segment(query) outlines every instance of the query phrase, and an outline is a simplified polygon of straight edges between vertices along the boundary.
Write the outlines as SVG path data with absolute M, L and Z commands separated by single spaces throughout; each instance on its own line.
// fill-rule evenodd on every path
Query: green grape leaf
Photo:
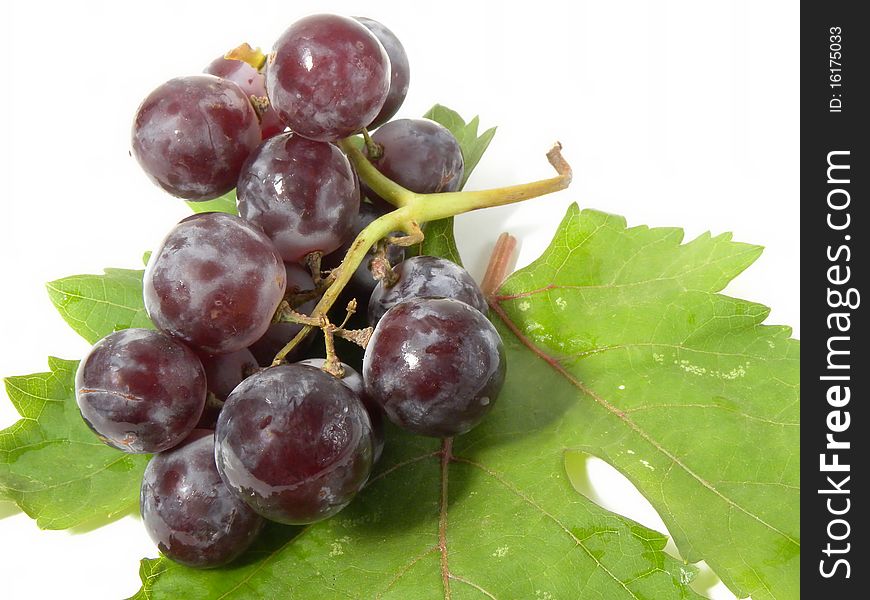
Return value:
M 446 585 L 454 598 L 568 598 L 599 597 L 611 600 L 646 598 L 700 598 L 688 586 L 696 571 L 663 553 L 665 536 L 598 507 L 574 491 L 563 472 L 561 448 L 547 418 L 535 418 L 533 428 L 520 408 L 506 403 L 521 399 L 511 394 L 490 418 L 515 433 L 514 441 L 490 448 L 491 461 L 481 455 L 487 439 L 471 434 L 454 450 L 452 463 L 442 465 L 440 443 L 391 431 L 382 467 L 359 497 L 337 517 L 301 530 L 278 526 L 269 527 L 254 546 L 238 563 L 214 571 L 190 569 L 163 558 L 143 560 L 140 569 L 143 586 L 136 598 L 159 599 L 210 599 L 281 598 L 294 599 L 377 598 L 422 600 L 444 598 Z
M 548 405 L 561 396 L 574 398 L 558 425 L 564 432 L 563 448 L 580 450 L 604 459 L 625 474 L 659 511 L 683 557 L 692 562 L 704 559 L 737 596 L 780 600 L 799 597 L 800 526 L 799 517 L 799 341 L 790 338 L 790 328 L 761 325 L 769 311 L 761 305 L 716 294 L 760 255 L 760 247 L 732 242 L 729 234 L 711 237 L 708 233 L 683 246 L 681 229 L 627 228 L 623 218 L 571 207 L 549 250 L 539 260 L 509 278 L 491 301 L 497 324 L 510 347 L 509 366 L 522 372 L 526 393 Z M 490 428 L 490 444 L 511 435 L 510 430 L 494 431 Z M 536 374 L 532 369 L 543 365 L 548 372 Z
M 422 229 L 425 236 L 423 242 L 410 247 L 406 252 L 407 256 L 429 255 L 448 259 L 458 265 L 463 265 L 454 235 L 454 218 L 451 217 L 423 224 Z
M 5 378 L 7 394 L 22 418 L 7 429 L 0 431 L 0 493 L 12 500 L 43 529 L 65 529 L 100 519 L 112 519 L 127 512 L 137 505 L 139 488 L 148 456 L 121 453 L 101 443 L 82 420 L 75 400 L 74 381 L 77 362 L 49 358 L 50 372 Z
M 194 213 L 215 212 L 221 212 L 238 215 L 236 190 L 234 189 L 221 196 L 213 200 L 205 201 L 187 201 L 186 203 Z
M 423 116 L 441 124 L 451 131 L 458 141 L 462 151 L 464 162 L 464 174 L 460 190 L 463 187 L 495 135 L 496 128 L 490 128 L 478 136 L 479 119 L 476 115 L 468 124 L 454 111 L 441 105 L 435 105 Z M 413 248 L 411 253 L 415 255 L 430 255 L 444 257 L 458 264 L 462 264 L 453 233 L 453 217 L 427 223 L 423 227 L 425 238 L 423 242 Z
M 659 599 L 700 597 L 689 587 L 695 569 L 663 552 L 666 537 L 597 505 L 571 488 L 564 461 L 579 451 L 603 458 L 624 473 L 658 509 L 688 563 L 706 560 L 738 596 L 783 600 L 799 597 L 799 342 L 789 338 L 789 328 L 762 325 L 768 311 L 763 306 L 721 295 L 721 290 L 760 255 L 761 248 L 706 234 L 684 245 L 681 229 L 628 227 L 622 218 L 571 206 L 549 249 L 537 261 L 510 277 L 492 299 L 493 318 L 505 342 L 509 375 L 496 405 L 482 424 L 450 445 L 389 430 L 385 456 L 370 484 L 347 509 L 332 519 L 299 530 L 273 527 L 239 563 L 214 571 L 194 571 L 162 558 L 143 561 L 141 598 L 384 598 L 552 598 Z
M 75 331 L 92 344 L 114 331 L 130 327 L 153 328 L 145 310 L 142 294 L 143 270 L 113 269 L 109 268 L 103 275 L 76 275 L 57 280 L 47 284 L 48 295 L 62 317 Z

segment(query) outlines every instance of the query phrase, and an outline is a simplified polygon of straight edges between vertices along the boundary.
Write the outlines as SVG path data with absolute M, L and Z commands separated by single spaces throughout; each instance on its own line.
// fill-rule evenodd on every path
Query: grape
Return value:
M 376 463 L 380 458 L 383 451 L 385 440 L 382 410 L 378 404 L 371 400 L 365 392 L 365 388 L 362 376 L 348 364 L 341 362 L 345 375 L 339 380 L 355 393 L 362 402 L 369 416 L 372 425 L 373 439 L 373 462 Z M 321 369 L 326 362 L 325 358 L 309 358 L 301 361 L 297 364 L 309 365 Z
M 143 101 L 136 114 L 132 130 L 132 151 L 148 176 L 159 186 L 171 194 L 189 200 L 199 201 L 213 199 L 234 188 L 242 165 L 261 139 L 259 122 L 255 111 L 245 93 L 235 84 L 210 75 L 199 75 L 172 79 L 157 88 Z
M 398 278 L 397 282 L 391 287 L 386 287 L 382 281 L 378 283 L 371 295 L 368 307 L 369 322 L 375 325 L 388 309 L 403 301 L 419 297 L 450 298 L 462 301 L 485 314 L 487 310 L 487 301 L 482 291 L 467 271 L 458 265 L 446 259 L 430 256 L 418 256 L 409 258 L 397 265 L 394 271 Z
M 363 373 L 367 394 L 380 405 L 395 424 L 414 433 L 437 437 L 448 437 L 466 432 L 477 425 L 491 409 L 503 384 L 505 373 L 505 358 L 501 339 L 497 331 L 481 312 L 460 301 L 451 299 L 412 299 L 395 306 L 385 313 L 376 327 L 365 352 Z
M 389 58 L 391 67 L 391 75 L 389 92 L 386 100 L 378 115 L 368 127 L 373 129 L 389 121 L 396 113 L 404 101 L 408 91 L 410 80 L 410 69 L 407 55 L 405 49 L 395 34 L 381 23 L 372 19 L 363 17 L 354 17 L 375 35 L 383 46 Z
M 150 461 L 145 471 L 140 493 L 140 510 L 146 530 L 161 552 L 172 560 L 192 567 L 205 568 L 220 566 L 232 561 L 248 548 L 262 528 L 263 520 L 245 503 L 236 497 L 223 482 L 215 466 L 214 433 L 204 430 L 195 430 L 183 445 L 156 456 Z
M 384 47 L 366 27 L 352 19 L 335 15 L 319 14 L 304 18 L 291 25 L 277 41 L 269 58 L 266 71 L 266 82 L 269 98 L 284 123 L 301 136 L 318 141 L 333 142 L 350 135 L 369 125 L 379 113 L 387 98 L 390 88 L 390 62 Z
M 183 344 L 156 331 L 143 329 L 125 329 L 110 334 L 96 343 L 79 365 L 76 376 L 76 399 L 84 421 L 106 444 L 129 453 L 149 453 L 163 451 L 181 442 L 194 428 L 202 412 L 206 397 L 206 382 L 204 370 L 197 356 Z
M 262 134 L 262 139 L 265 140 L 279 134 L 283 133 L 286 129 L 286 127 L 274 109 L 271 105 L 262 113 L 260 123 Z
M 352 391 L 331 375 L 311 366 L 292 364 L 269 368 L 243 381 L 228 398 L 217 424 L 215 450 L 218 469 L 227 485 L 257 512 L 268 519 L 289 524 L 313 523 L 333 515 L 346 505 L 367 481 L 372 465 L 372 429 L 365 408 Z
M 372 138 L 384 151 L 379 159 L 372 161 L 376 168 L 388 178 L 411 191 L 419 193 L 456 192 L 462 183 L 464 164 L 460 146 L 453 134 L 445 127 L 429 119 L 399 119 L 383 125 L 372 134 Z M 364 191 L 370 200 L 389 206 L 386 202 L 366 187 Z
M 271 324 L 264 335 L 249 348 L 259 364 L 265 367 L 271 365 L 275 356 L 302 328 L 301 324 L 286 322 Z M 303 267 L 294 263 L 285 263 L 286 281 L 287 281 L 286 292 L 287 297 L 300 292 L 313 290 L 315 285 L 311 276 Z M 302 343 L 298 345 L 285 357 L 285 361 L 292 361 L 299 357 L 305 350 L 313 337 L 309 335 Z M 295 308 L 296 312 L 308 315 L 312 312 L 316 304 L 316 299 L 312 299 Z
M 229 354 L 215 355 L 200 354 L 199 356 L 204 368 L 208 390 L 220 400 L 224 400 L 240 382 L 255 372 L 259 369 L 257 362 L 253 354 L 247 348 Z
M 270 240 L 255 226 L 235 216 L 224 213 L 201 213 L 184 219 L 174 227 L 150 257 L 143 281 L 145 309 L 157 328 L 208 354 L 224 354 L 241 350 L 259 339 L 266 331 L 285 291 L 286 273 L 280 257 Z
M 237 84 L 248 98 L 253 96 L 259 99 L 267 98 L 265 83 L 265 75 L 243 60 L 227 59 L 222 56 L 217 58 L 205 68 L 205 72 Z M 261 133 L 264 140 L 283 132 L 285 128 L 276 111 L 270 105 L 259 116 Z
M 371 260 L 374 256 L 375 252 L 373 247 L 357 269 L 343 291 L 341 299 L 336 304 L 343 308 L 351 298 L 355 298 L 362 306 L 358 307 L 358 311 L 365 313 L 368 300 L 377 283 L 370 269 Z M 368 203 L 361 203 L 358 214 L 345 242 L 335 251 L 323 258 L 321 265 L 324 270 L 330 270 L 338 267 L 349 250 L 356 237 L 361 231 L 385 212 Z M 404 259 L 404 248 L 394 245 L 389 245 L 386 252 L 386 256 L 391 265 L 396 265 Z M 396 235 L 400 235 L 397 231 Z
M 209 396 L 197 427 L 213 429 L 215 425 L 224 401 L 231 391 L 244 379 L 259 370 L 259 366 L 253 354 L 247 348 L 228 354 L 218 355 L 198 354 L 204 368 Z
M 258 225 L 273 241 L 286 262 L 298 262 L 311 252 L 318 251 L 326 254 L 339 247 L 347 234 L 359 209 L 359 190 L 349 162 L 339 149 L 331 144 L 309 140 L 288 132 L 265 141 L 249 159 L 242 170 L 237 187 L 239 213 L 241 217 Z

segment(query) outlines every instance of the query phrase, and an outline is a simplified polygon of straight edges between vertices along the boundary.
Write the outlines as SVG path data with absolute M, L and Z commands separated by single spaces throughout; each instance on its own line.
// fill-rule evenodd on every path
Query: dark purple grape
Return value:
M 265 83 L 265 75 L 243 60 L 228 59 L 221 56 L 212 61 L 206 68 L 204 72 L 235 83 L 239 86 L 249 99 L 252 95 L 258 99 L 267 98 Z M 285 127 L 273 107 L 269 106 L 259 115 L 262 139 L 267 139 L 284 131 Z
M 284 322 L 270 325 L 266 333 L 249 348 L 255 356 L 260 367 L 269 367 L 280 350 L 298 334 L 302 328 L 300 324 Z M 310 333 L 284 357 L 285 362 L 292 362 L 306 355 L 315 336 Z
M 265 140 L 285 132 L 286 128 L 285 124 L 281 120 L 274 108 L 270 105 L 260 117 L 260 123 L 262 134 L 262 139 Z
M 233 493 L 223 482 L 215 466 L 214 435 L 211 431 L 195 430 L 183 445 L 155 456 L 149 463 L 145 471 L 140 492 L 140 510 L 146 530 L 163 554 L 174 561 L 193 567 L 208 568 L 220 566 L 232 561 L 248 548 L 262 528 L 263 519 Z
M 319 251 L 326 254 L 339 247 L 352 226 L 359 207 L 359 190 L 348 160 L 335 145 L 313 141 L 288 132 L 265 141 L 248 160 L 242 170 L 237 187 L 239 213 L 241 217 L 258 225 L 274 243 L 286 262 L 302 261 L 310 252 Z
M 113 333 L 100 340 L 80 363 L 76 376 L 76 397 L 82 416 L 87 424 L 106 444 L 129 453 L 149 453 L 163 451 L 181 442 L 194 428 L 202 412 L 206 397 L 205 373 L 198 357 L 183 344 L 156 331 L 143 329 L 125 329 Z
M 302 330 L 302 325 L 295 323 L 284 322 L 271 324 L 264 335 L 249 348 L 260 365 L 264 367 L 271 365 L 277 353 Z M 301 292 L 313 290 L 315 285 L 309 272 L 296 263 L 285 263 L 285 268 L 287 284 L 286 289 L 286 297 L 290 298 L 294 294 Z M 284 358 L 288 362 L 292 362 L 304 353 L 313 336 L 309 335 L 302 343 L 298 345 Z M 297 312 L 308 315 L 312 312 L 316 304 L 316 299 L 312 299 L 295 308 Z
M 209 395 L 197 427 L 202 428 L 214 429 L 220 411 L 227 396 L 242 380 L 259 370 L 259 366 L 253 354 L 247 348 L 229 354 L 217 355 L 199 354 L 205 373 Z
M 255 226 L 238 217 L 224 213 L 202 213 L 185 218 L 173 228 L 150 258 L 143 280 L 145 309 L 157 328 L 185 342 L 200 351 L 211 354 L 224 354 L 241 350 L 259 339 L 266 331 L 285 291 L 286 277 L 283 262 L 271 241 Z
M 491 409 L 503 384 L 505 373 L 505 357 L 501 339 L 497 331 L 481 312 L 460 301 L 451 299 L 413 299 L 394 306 L 384 315 L 376 327 L 365 352 L 363 372 L 367 394 L 380 405 L 395 424 L 414 433 L 437 437 L 446 437 L 465 433 L 477 425 Z
M 446 127 L 427 119 L 399 119 L 383 125 L 372 134 L 372 138 L 383 150 L 382 156 L 373 162 L 376 168 L 388 178 L 411 191 L 419 193 L 432 193 L 457 191 L 462 183 L 464 164 L 461 148 L 453 134 Z M 363 192 L 372 200 L 390 206 L 366 187 Z
M 216 355 L 198 354 L 205 370 L 208 391 L 212 393 L 220 400 L 225 400 L 235 387 L 244 379 L 259 370 L 258 364 L 253 354 L 247 348 L 228 354 Z
M 384 428 L 382 411 L 379 405 L 367 396 L 362 376 L 348 364 L 341 362 L 345 375 L 339 380 L 355 393 L 363 403 L 371 421 L 373 436 L 373 462 L 376 463 L 381 458 L 385 442 Z M 326 362 L 325 358 L 310 358 L 301 361 L 297 364 L 309 365 L 321 369 Z
M 335 304 L 343 309 L 351 298 L 356 298 L 361 305 L 357 310 L 365 313 L 368 300 L 377 283 L 370 269 L 371 260 L 376 253 L 373 247 L 356 270 L 342 293 L 342 298 Z M 324 270 L 330 270 L 338 267 L 349 250 L 356 237 L 362 230 L 379 217 L 387 213 L 367 203 L 361 203 L 355 222 L 344 243 L 335 251 L 323 258 L 321 265 Z M 391 265 L 399 264 L 404 258 L 405 249 L 395 245 L 389 245 L 385 254 Z
M 268 519 L 289 524 L 303 524 L 319 521 L 333 515 L 346 506 L 367 481 L 373 460 L 371 423 L 364 407 L 356 395 L 336 378 L 312 366 L 293 364 L 269 368 L 243 381 L 228 398 L 217 424 L 215 453 L 218 469 L 225 483 L 257 512 Z
M 242 165 L 261 139 L 259 120 L 247 96 L 236 84 L 210 75 L 198 75 L 173 79 L 156 88 L 141 104 L 136 114 L 132 130 L 132 147 L 134 155 L 148 176 L 159 186 L 171 194 L 189 200 L 199 201 L 216 198 L 235 187 Z
M 450 298 L 462 301 L 485 314 L 488 310 L 486 298 L 478 285 L 466 270 L 449 260 L 431 256 L 419 256 L 406 259 L 395 267 L 394 271 L 399 280 L 391 287 L 386 287 L 382 281 L 378 283 L 371 295 L 368 306 L 369 322 L 375 325 L 387 310 L 398 303 L 414 298 L 426 297 L 433 298 Z
M 354 18 L 364 25 L 376 36 L 383 46 L 389 58 L 391 67 L 391 75 L 389 92 L 386 100 L 378 115 L 368 127 L 373 129 L 385 123 L 396 114 L 407 96 L 410 80 L 410 70 L 408 58 L 405 49 L 395 34 L 380 22 L 369 18 L 361 17 Z
M 387 98 L 390 88 L 390 62 L 384 47 L 366 27 L 350 18 L 325 13 L 304 18 L 291 25 L 277 41 L 267 63 L 266 82 L 269 99 L 286 125 L 301 136 L 318 141 L 333 142 L 350 135 L 369 125 L 379 113 Z

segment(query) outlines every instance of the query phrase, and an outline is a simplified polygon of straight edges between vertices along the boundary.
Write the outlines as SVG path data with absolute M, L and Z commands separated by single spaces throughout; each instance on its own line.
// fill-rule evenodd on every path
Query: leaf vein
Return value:
M 800 542 L 790 535 L 751 512 L 723 494 L 710 483 L 695 472 L 675 455 L 669 451 L 621 410 L 611 404 L 568 372 L 557 360 L 551 357 L 529 340 L 507 314 L 497 301 L 492 301 L 491 306 L 493 310 L 505 324 L 530 351 L 548 364 L 573 385 L 590 397 L 603 408 L 625 423 L 629 428 L 646 441 L 657 451 L 662 454 L 703 486 L 726 503 L 778 534 L 795 546 L 800 547 Z
M 512 485 L 498 473 L 477 462 L 464 458 L 454 456 L 452 460 L 462 463 L 467 464 L 480 470 L 491 477 L 512 493 L 518 497 L 545 516 L 561 528 L 596 564 L 600 568 L 636 600 L 640 600 L 632 590 L 609 570 L 585 545 L 582 540 L 575 535 L 554 515 L 535 502 L 534 500 Z

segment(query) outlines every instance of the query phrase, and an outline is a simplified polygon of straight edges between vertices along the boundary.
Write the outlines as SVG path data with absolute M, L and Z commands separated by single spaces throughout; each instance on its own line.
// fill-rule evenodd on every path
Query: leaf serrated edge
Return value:
M 581 392 L 624 423 L 657 451 L 729 506 L 749 517 L 780 536 L 800 550 L 800 538 L 795 538 L 771 524 L 727 496 L 685 464 L 681 459 L 669 451 L 627 415 L 568 371 L 559 361 L 537 346 L 519 327 L 500 304 L 510 296 L 500 295 L 501 289 L 488 299 L 490 309 L 521 344 L 534 355 L 546 363 Z M 580 210 L 576 203 L 571 203 L 551 243 L 540 257 L 527 266 L 524 270 L 533 268 L 537 264 L 546 265 L 548 253 L 554 249 L 559 239 L 563 240 L 573 222 L 588 213 L 595 213 L 615 220 L 623 232 L 639 230 L 672 230 L 678 234 L 677 246 L 686 246 L 705 238 L 714 241 L 721 240 L 733 245 L 745 247 L 751 259 L 742 264 L 719 288 L 702 290 L 707 294 L 745 303 L 759 309 L 754 327 L 763 329 L 770 334 L 770 338 L 785 344 L 789 355 L 794 347 L 799 350 L 800 342 L 790 337 L 793 328 L 787 326 L 762 324 L 770 312 L 770 308 L 761 304 L 733 298 L 720 293 L 724 287 L 754 263 L 764 250 L 762 246 L 732 241 L 733 233 L 727 232 L 714 237 L 710 232 L 706 232 L 684 244 L 684 231 L 680 228 L 654 228 L 644 225 L 629 227 L 624 217 L 590 209 Z M 592 446 L 581 445 L 570 449 L 581 451 L 604 461 L 624 475 L 640 493 L 652 503 L 652 499 L 647 497 L 638 481 L 628 473 L 623 472 L 609 456 Z M 741 594 L 742 587 L 730 577 L 728 572 L 715 569 L 716 573 L 729 589 Z M 669 528 L 678 526 L 668 515 L 660 515 Z

